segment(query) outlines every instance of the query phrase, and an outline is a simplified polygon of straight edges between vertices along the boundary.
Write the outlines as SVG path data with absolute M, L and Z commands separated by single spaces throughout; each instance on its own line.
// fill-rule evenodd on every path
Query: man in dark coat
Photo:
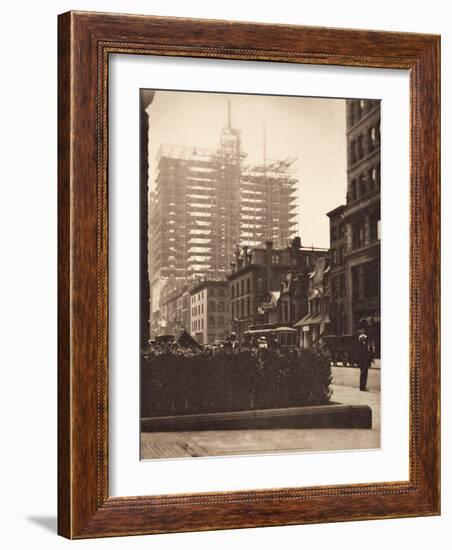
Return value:
M 367 385 L 368 371 L 373 361 L 372 355 L 368 347 L 367 336 L 364 334 L 360 334 L 358 338 L 356 349 L 356 359 L 358 366 L 360 370 L 360 391 L 367 391 L 366 386 Z

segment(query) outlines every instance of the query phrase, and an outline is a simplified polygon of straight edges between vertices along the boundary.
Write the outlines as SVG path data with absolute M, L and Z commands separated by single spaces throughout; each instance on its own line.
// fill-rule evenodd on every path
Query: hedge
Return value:
M 141 417 L 150 417 L 185 414 L 207 413 L 317 405 L 328 403 L 330 396 L 331 370 L 329 358 L 323 351 L 308 349 L 300 350 L 299 354 L 283 354 L 269 349 L 265 357 L 258 358 L 256 354 L 250 351 L 232 352 L 220 352 L 213 356 L 200 355 L 185 355 L 170 352 L 153 354 L 142 359 L 141 372 Z

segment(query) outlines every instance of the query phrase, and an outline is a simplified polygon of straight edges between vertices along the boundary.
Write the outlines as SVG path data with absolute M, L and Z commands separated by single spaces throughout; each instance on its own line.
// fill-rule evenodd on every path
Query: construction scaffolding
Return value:
M 289 244 L 290 239 L 297 235 L 297 184 L 298 180 L 293 166 L 296 159 L 290 158 L 285 160 L 264 162 L 263 164 L 243 166 L 241 178 L 241 199 L 240 206 L 241 216 L 241 245 L 258 246 L 267 240 L 273 242 L 275 247 L 283 248 Z
M 293 158 L 269 161 L 258 164 L 246 162 L 247 155 L 241 150 L 240 131 L 232 127 L 229 110 L 227 126 L 222 129 L 219 148 L 213 149 L 172 145 L 162 145 L 157 156 L 157 172 L 155 189 L 150 193 L 149 208 L 149 262 L 151 287 L 157 285 L 159 281 L 171 279 L 182 280 L 199 278 L 222 279 L 229 270 L 235 248 L 239 245 L 258 246 L 271 239 L 276 247 L 285 247 L 297 233 L 297 178 Z

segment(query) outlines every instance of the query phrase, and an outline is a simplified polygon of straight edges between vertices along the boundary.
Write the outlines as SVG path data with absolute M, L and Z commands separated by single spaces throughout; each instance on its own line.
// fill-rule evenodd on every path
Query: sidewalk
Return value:
M 378 391 L 361 392 L 355 387 L 332 384 L 332 401 L 352 405 L 369 405 L 372 410 L 372 429 L 298 429 L 215 431 L 152 433 L 141 434 L 142 452 L 141 459 L 166 458 L 181 458 L 207 456 L 220 456 L 244 454 L 307 451 L 324 451 L 380 448 L 380 395 Z
M 333 380 L 334 384 L 355 388 L 359 387 L 360 369 L 356 367 L 333 366 L 332 369 Z M 373 365 L 368 372 L 368 377 L 367 388 L 370 390 L 380 391 L 380 377 L 381 371 Z

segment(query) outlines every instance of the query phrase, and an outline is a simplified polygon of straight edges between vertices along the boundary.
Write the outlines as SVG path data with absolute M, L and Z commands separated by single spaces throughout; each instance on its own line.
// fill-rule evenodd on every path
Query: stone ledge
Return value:
M 346 405 L 334 403 L 329 405 L 277 409 L 195 414 L 155 417 L 141 419 L 141 432 L 172 432 L 222 430 L 269 429 L 312 429 L 327 428 L 350 429 L 372 429 L 372 412 L 370 407 L 366 405 Z

